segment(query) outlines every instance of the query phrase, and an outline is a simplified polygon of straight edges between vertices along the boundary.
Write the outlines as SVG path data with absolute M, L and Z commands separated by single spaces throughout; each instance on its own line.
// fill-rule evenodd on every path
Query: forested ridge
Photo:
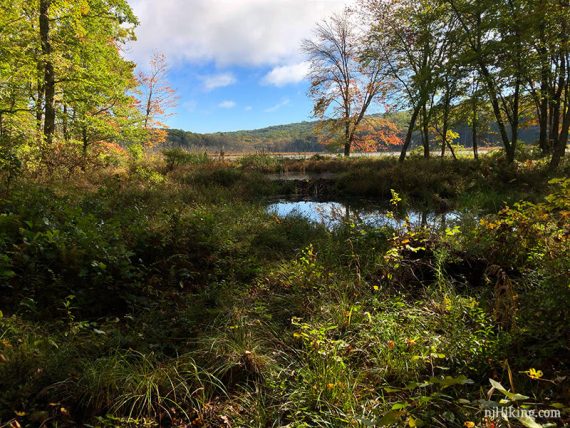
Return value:
M 190 150 L 205 150 L 213 152 L 226 151 L 249 152 L 261 151 L 276 152 L 336 152 L 339 148 L 323 144 L 323 134 L 320 130 L 324 124 L 316 122 L 305 122 L 274 126 L 255 130 L 209 133 L 202 134 L 176 129 L 169 129 L 166 145 Z M 399 139 L 394 143 L 387 145 L 382 138 L 374 134 L 371 138 L 377 143 L 368 149 L 374 151 L 401 150 L 410 113 L 403 112 L 398 114 L 382 115 L 372 115 L 366 118 L 365 122 L 371 126 L 382 130 L 382 122 L 376 121 L 378 117 L 387 118 L 395 127 L 395 136 Z M 473 145 L 472 130 L 467 124 L 459 124 L 454 128 L 458 131 L 453 143 L 458 146 L 471 149 Z M 483 147 L 496 147 L 500 145 L 500 139 L 498 135 L 496 125 L 491 125 L 487 131 L 479 136 L 479 144 Z M 525 145 L 533 145 L 538 141 L 539 129 L 536 125 L 521 130 L 520 141 Z M 411 145 L 412 149 L 421 146 L 421 135 L 417 131 Z

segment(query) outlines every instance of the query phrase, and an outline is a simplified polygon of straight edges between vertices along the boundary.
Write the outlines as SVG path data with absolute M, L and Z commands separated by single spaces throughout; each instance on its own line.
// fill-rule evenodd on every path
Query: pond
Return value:
M 284 173 L 265 174 L 265 177 L 272 181 L 307 181 L 328 180 L 332 180 L 338 177 L 338 174 L 329 172 L 319 173 L 290 172 L 282 172 Z
M 389 209 L 377 202 L 367 201 L 350 202 L 302 200 L 298 201 L 282 200 L 271 203 L 267 208 L 267 211 L 282 218 L 289 216 L 298 216 L 313 222 L 322 224 L 331 229 L 347 221 L 360 222 L 374 227 L 388 226 L 401 229 L 405 223 L 404 219 L 407 214 L 412 226 L 417 227 L 423 226 L 435 229 L 443 228 L 452 226 L 458 222 L 462 216 L 461 212 L 454 211 L 442 213 L 426 210 L 409 210 L 403 215 L 391 216 Z

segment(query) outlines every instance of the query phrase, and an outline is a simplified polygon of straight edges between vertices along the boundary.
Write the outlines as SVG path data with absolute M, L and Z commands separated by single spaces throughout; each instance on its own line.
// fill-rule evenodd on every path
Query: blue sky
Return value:
M 342 10 L 351 0 L 132 0 L 131 5 L 142 23 L 137 30 L 138 41 L 129 46 L 127 55 L 143 68 L 155 51 L 165 54 L 169 63 L 169 83 L 177 92 L 179 99 L 174 115 L 167 120 L 168 126 L 195 132 L 208 132 L 250 129 L 311 119 L 311 103 L 306 94 L 308 86 L 306 79 L 307 64 L 299 48 L 302 40 L 311 36 L 316 22 Z
M 199 132 L 226 131 L 242 129 L 253 129 L 278 124 L 308 120 L 311 112 L 311 101 L 306 97 L 307 84 L 304 80 L 277 86 L 266 83 L 263 78 L 272 70 L 266 67 L 232 67 L 218 71 L 214 65 L 208 64 L 200 66 L 185 64 L 171 68 L 169 75 L 170 84 L 177 89 L 179 100 L 175 115 L 168 120 L 169 126 Z M 211 88 L 217 81 L 221 84 L 227 82 L 227 86 Z

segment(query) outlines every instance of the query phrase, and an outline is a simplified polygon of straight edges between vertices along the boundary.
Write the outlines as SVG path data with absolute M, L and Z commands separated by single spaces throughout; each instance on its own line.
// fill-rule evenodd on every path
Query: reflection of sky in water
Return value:
M 338 202 L 292 201 L 281 201 L 268 205 L 268 212 L 273 213 L 282 218 L 290 215 L 299 216 L 311 221 L 323 224 L 329 228 L 337 226 L 348 219 L 354 221 L 360 221 L 369 226 L 389 226 L 397 228 L 402 227 L 404 222 L 403 218 L 391 218 L 388 214 L 386 209 L 378 207 L 356 208 L 344 203 Z M 460 216 L 457 212 L 453 212 L 442 214 L 436 214 L 432 212 L 425 212 L 410 210 L 407 213 L 413 226 L 427 226 L 433 228 L 446 227 L 452 225 Z

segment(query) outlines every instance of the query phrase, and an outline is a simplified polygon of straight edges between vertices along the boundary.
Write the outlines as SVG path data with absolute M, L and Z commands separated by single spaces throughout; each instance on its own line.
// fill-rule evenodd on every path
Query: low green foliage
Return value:
M 187 165 L 192 165 L 208 163 L 211 160 L 206 152 L 201 153 L 191 152 L 177 148 L 172 149 L 168 149 L 163 151 L 163 155 L 165 159 L 167 165 L 167 169 L 171 171 L 180 166 Z
M 276 157 L 270 154 L 259 153 L 257 154 L 247 155 L 240 158 L 239 163 L 242 168 L 246 170 L 254 170 L 264 172 L 272 172 L 281 169 L 282 161 Z
M 570 180 L 557 178 L 546 185 L 548 196 L 514 204 L 493 214 L 430 229 L 412 226 L 403 207 L 415 202 L 407 183 L 381 191 L 400 226 L 372 227 L 357 219 L 344 218 L 330 229 L 297 216 L 282 218 L 267 212 L 265 196 L 273 196 L 284 188 L 248 167 L 201 162 L 180 166 L 166 174 L 145 159 L 126 171 L 116 170 L 110 175 L 92 175 L 89 182 L 42 183 L 25 177 L 15 180 L 0 205 L 0 422 L 34 427 L 43 424 L 107 426 L 394 426 L 499 427 L 505 421 L 485 419 L 484 410 L 494 406 L 541 409 L 554 408 L 567 416 L 568 337 L 568 224 Z M 491 165 L 468 165 L 459 185 L 479 178 Z M 510 426 L 538 426 L 549 421 L 510 419 Z M 464 196 L 451 186 L 449 200 L 459 204 Z M 368 162 L 349 161 L 358 175 Z M 506 195 L 503 181 L 487 191 Z M 519 181 L 529 180 L 522 169 L 516 172 Z M 446 161 L 441 170 L 456 171 Z

